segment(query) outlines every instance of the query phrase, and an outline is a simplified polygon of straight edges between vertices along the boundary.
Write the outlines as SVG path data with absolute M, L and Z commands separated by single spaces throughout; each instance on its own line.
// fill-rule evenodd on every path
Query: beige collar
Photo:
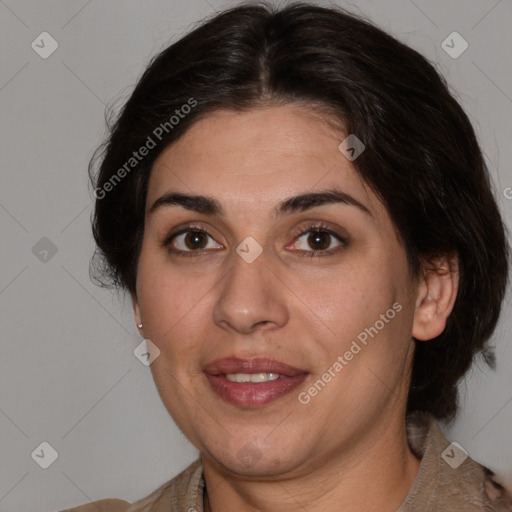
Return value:
M 510 512 L 512 508 L 507 507 L 501 497 L 492 502 L 485 492 L 485 468 L 468 457 L 459 464 L 457 459 L 462 453 L 447 440 L 434 418 L 428 414 L 414 413 L 407 417 L 407 432 L 410 448 L 421 460 L 420 468 L 408 495 L 397 512 L 427 512 L 462 510 L 466 512 Z M 132 504 L 125 512 L 203 512 L 203 501 L 204 483 L 201 460 L 198 459 L 177 476 L 157 489 L 147 497 Z

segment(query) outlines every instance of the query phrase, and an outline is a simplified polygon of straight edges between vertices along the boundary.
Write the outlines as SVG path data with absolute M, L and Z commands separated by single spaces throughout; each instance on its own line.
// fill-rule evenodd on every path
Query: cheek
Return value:
M 368 259 L 365 265 L 362 260 L 358 267 L 344 273 L 334 274 L 329 284 L 321 290 L 313 287 L 309 289 L 313 306 L 322 318 L 323 323 L 329 327 L 328 337 L 317 337 L 323 347 L 323 364 L 333 365 L 338 356 L 347 354 L 348 365 L 343 371 L 345 377 L 340 382 L 348 377 L 353 387 L 368 386 L 372 389 L 379 380 L 374 373 L 385 382 L 393 382 L 400 376 L 404 360 L 410 344 L 413 314 L 406 269 L 400 270 L 396 262 L 386 261 L 381 252 L 380 260 Z
M 144 333 L 156 342 L 165 340 L 174 336 L 195 321 L 198 316 L 204 317 L 204 304 L 210 290 L 214 284 L 212 277 L 207 275 L 194 279 L 179 269 L 172 269 L 162 256 L 155 256 L 142 252 L 139 262 L 137 284 L 137 295 L 142 318 L 144 323 Z
M 393 278 L 393 273 L 382 264 L 378 265 L 361 261 L 357 268 L 351 268 L 335 272 L 319 285 L 320 281 L 313 281 L 303 284 L 303 292 L 309 304 L 336 333 L 346 338 L 357 334 L 357 329 L 361 330 L 371 325 L 397 301 L 400 295 L 399 288 Z

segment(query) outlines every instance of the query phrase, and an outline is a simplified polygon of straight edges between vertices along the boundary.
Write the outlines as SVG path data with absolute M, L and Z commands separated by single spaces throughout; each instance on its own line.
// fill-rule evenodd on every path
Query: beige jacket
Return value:
M 492 472 L 468 457 L 462 462 L 465 454 L 447 440 L 436 421 L 431 416 L 416 413 L 408 417 L 407 427 L 409 443 L 412 449 L 421 459 L 420 468 L 409 494 L 397 512 L 451 512 L 455 511 L 474 512 L 480 511 L 495 512 L 512 512 L 511 495 L 495 479 Z M 131 504 L 125 501 L 116 499 L 103 499 L 60 512 L 203 512 L 203 499 L 204 483 L 201 460 L 199 458 L 181 473 L 155 490 L 148 496 Z

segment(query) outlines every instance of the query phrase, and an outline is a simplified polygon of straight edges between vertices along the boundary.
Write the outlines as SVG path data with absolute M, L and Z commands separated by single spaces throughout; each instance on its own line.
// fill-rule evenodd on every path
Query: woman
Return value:
M 97 175 L 92 172 L 96 201 L 93 229 L 106 278 L 131 293 L 136 324 L 147 345 L 146 355 L 162 401 L 180 429 L 198 449 L 201 457 L 182 473 L 133 505 L 120 500 L 103 500 L 71 510 L 160 511 L 329 511 L 510 510 L 507 491 L 493 478 L 493 474 L 444 437 L 436 421 L 454 419 L 457 409 L 457 385 L 495 328 L 507 282 L 508 245 L 480 149 L 469 120 L 433 67 L 419 54 L 365 21 L 340 10 L 298 3 L 280 10 L 261 4 L 235 8 L 216 15 L 161 53 L 148 67 L 111 130 Z

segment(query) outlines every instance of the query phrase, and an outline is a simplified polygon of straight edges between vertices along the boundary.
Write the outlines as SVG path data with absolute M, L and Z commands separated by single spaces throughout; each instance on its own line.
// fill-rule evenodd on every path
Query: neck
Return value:
M 278 503 L 280 512 L 295 512 L 299 509 L 315 512 L 333 511 L 333 504 L 342 503 L 344 512 L 394 512 L 399 508 L 409 493 L 419 468 L 420 462 L 409 449 L 403 416 L 396 421 L 386 422 L 385 427 L 376 432 L 372 430 L 350 448 L 338 454 L 333 454 L 329 460 L 316 461 L 315 466 L 309 465 L 307 471 L 297 471 L 295 475 L 283 474 L 255 480 L 234 473 L 220 467 L 213 461 L 203 457 L 204 472 L 207 494 L 205 501 L 205 512 L 255 512 L 263 510 L 275 510 Z

